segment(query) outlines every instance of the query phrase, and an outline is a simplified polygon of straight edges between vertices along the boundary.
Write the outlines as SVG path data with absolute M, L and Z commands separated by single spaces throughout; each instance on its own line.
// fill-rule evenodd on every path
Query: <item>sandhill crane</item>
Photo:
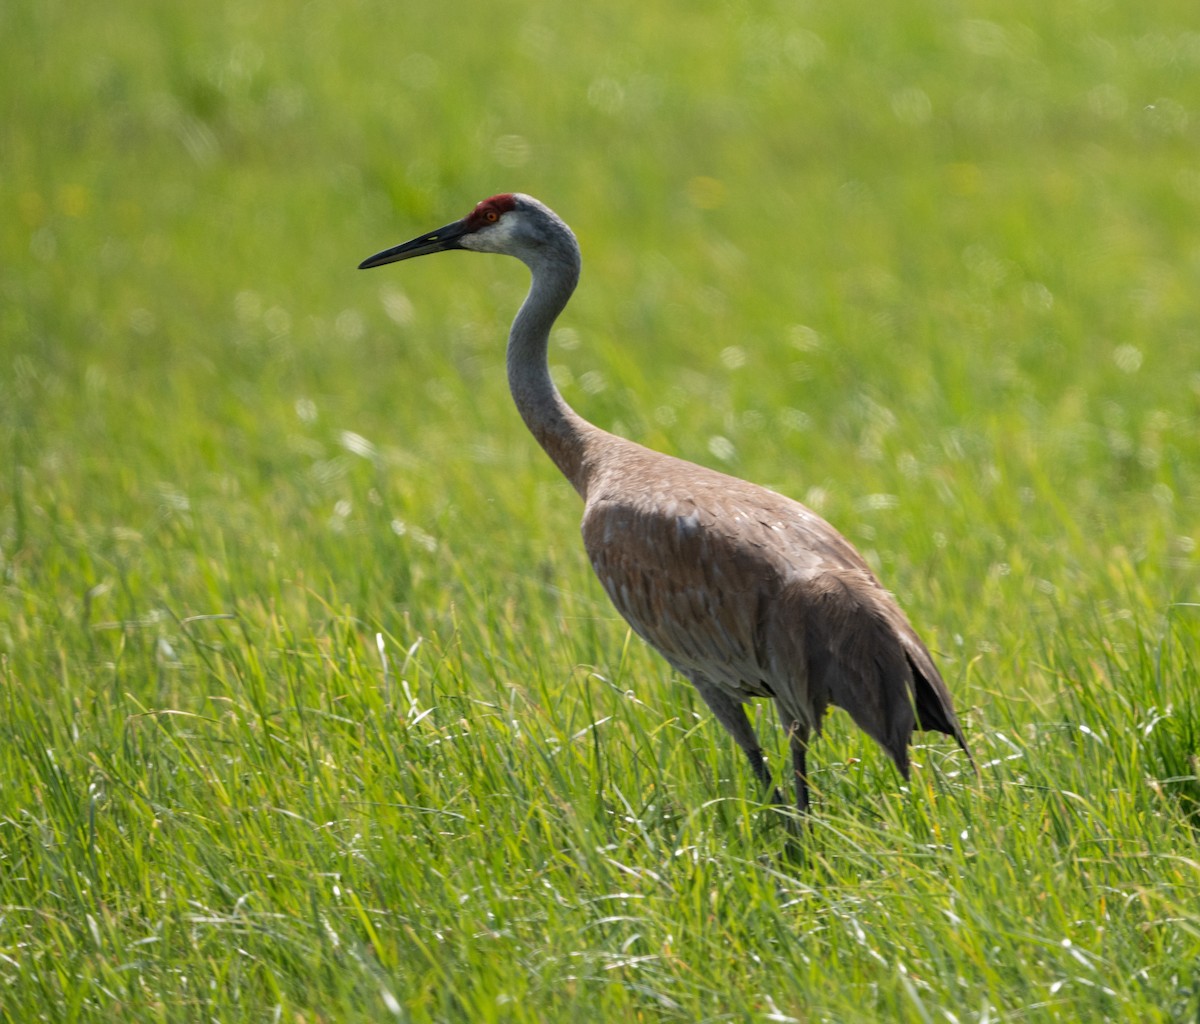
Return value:
M 818 733 L 828 704 L 840 707 L 888 753 L 906 779 L 909 772 L 908 746 L 914 727 L 946 733 L 971 757 L 948 691 L 928 651 L 891 595 L 882 588 L 862 557 L 831 525 L 800 503 L 752 483 L 651 450 L 592 425 L 568 406 L 551 379 L 547 359 L 549 331 L 576 288 L 582 261 L 571 229 L 550 208 L 524 194 L 500 194 L 480 202 L 467 217 L 367 258 L 360 270 L 441 251 L 460 249 L 514 256 L 529 266 L 533 282 L 509 332 L 506 362 L 511 395 L 529 430 L 583 499 L 582 536 L 591 564 L 610 599 L 635 632 L 688 679 L 746 755 L 765 792 L 782 803 L 743 705 L 755 696 L 773 698 L 793 756 L 797 808 L 804 813 L 809 805 L 806 753 L 810 735 Z

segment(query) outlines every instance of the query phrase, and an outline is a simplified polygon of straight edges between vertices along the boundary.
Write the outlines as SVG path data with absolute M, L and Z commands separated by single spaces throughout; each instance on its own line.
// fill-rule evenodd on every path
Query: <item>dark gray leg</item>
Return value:
M 745 713 L 744 705 L 701 676 L 692 674 L 688 677 L 717 719 L 730 734 L 745 753 L 754 772 L 766 792 L 771 793 L 773 802 L 780 804 L 784 803 L 782 795 L 774 786 L 771 774 L 765 763 L 756 735 Z
M 809 728 L 796 719 L 795 715 L 788 712 L 777 700 L 776 707 L 780 723 L 787 734 L 792 755 L 797 809 L 802 814 L 807 812 L 810 805 L 806 764 L 807 745 L 810 734 Z
M 802 814 L 807 813 L 810 805 L 806 766 L 806 758 L 808 731 L 795 724 L 789 732 L 789 738 L 793 761 L 797 810 Z
M 788 734 L 793 763 L 796 806 L 799 812 L 806 813 L 810 807 L 806 763 L 806 755 L 810 729 L 793 719 L 777 704 L 781 724 Z

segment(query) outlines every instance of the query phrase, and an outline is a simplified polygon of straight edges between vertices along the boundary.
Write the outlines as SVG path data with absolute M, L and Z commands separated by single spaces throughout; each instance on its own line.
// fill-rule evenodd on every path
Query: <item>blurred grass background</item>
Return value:
M 1190 5 L 1109 3 L 549 5 L 224 2 L 194 9 L 128 1 L 92 8 L 52 1 L 0 6 L 0 683 L 0 1013 L 15 1020 L 857 1020 L 1197 1019 L 1200 917 L 1196 912 L 1200 459 L 1200 35 Z M 686 687 L 629 635 L 591 578 L 577 538 L 578 501 L 522 428 L 503 386 L 503 338 L 527 280 L 516 262 L 460 254 L 360 275 L 363 256 L 460 216 L 486 194 L 532 192 L 571 222 L 585 251 L 584 281 L 553 340 L 551 359 L 566 397 L 598 425 L 796 495 L 833 520 L 872 560 L 937 653 L 985 770 L 981 788 L 967 788 L 944 744 L 922 751 L 911 788 L 836 714 L 815 755 L 819 805 L 802 860 L 785 857 L 786 833 L 758 808 L 739 756 Z

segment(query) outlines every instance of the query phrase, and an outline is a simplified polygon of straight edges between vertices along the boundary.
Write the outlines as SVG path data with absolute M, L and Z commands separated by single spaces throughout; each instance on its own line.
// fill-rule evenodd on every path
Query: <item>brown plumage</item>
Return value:
M 532 433 L 585 501 L 582 536 L 594 569 L 611 601 L 633 629 L 690 681 L 746 754 L 762 785 L 771 791 L 772 779 L 743 706 L 751 697 L 773 698 L 793 752 L 797 807 L 808 807 L 806 750 L 829 705 L 843 708 L 888 754 L 907 778 L 908 746 L 914 728 L 946 732 L 971 757 L 946 687 L 927 650 L 894 600 L 880 585 L 860 555 L 832 526 L 802 504 L 759 486 L 637 445 L 590 425 L 567 406 L 550 379 L 546 359 L 548 331 L 574 289 L 581 264 L 573 233 L 549 209 L 526 195 L 500 195 L 484 201 L 465 219 L 364 260 L 363 268 L 453 248 L 516 255 L 533 273 L 532 288 L 513 325 L 508 344 L 508 374 L 514 399 Z

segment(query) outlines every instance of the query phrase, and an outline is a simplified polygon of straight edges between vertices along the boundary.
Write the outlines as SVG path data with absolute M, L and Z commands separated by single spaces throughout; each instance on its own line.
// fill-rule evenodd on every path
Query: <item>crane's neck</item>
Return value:
M 578 250 L 572 245 L 544 259 L 527 261 L 533 274 L 531 288 L 512 325 L 507 348 L 507 372 L 511 393 L 524 422 L 539 443 L 581 496 L 586 498 L 587 452 L 589 438 L 603 433 L 572 410 L 553 384 L 548 365 L 548 344 L 550 329 L 575 289 L 580 269 Z

